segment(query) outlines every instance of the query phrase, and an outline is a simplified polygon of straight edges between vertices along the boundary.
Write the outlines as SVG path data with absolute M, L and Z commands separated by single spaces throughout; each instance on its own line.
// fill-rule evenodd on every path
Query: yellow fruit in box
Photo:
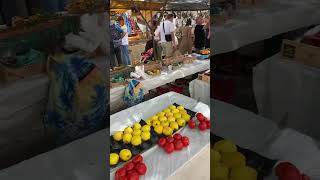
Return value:
M 149 119 L 147 121 L 146 119 L 146 124 L 150 126 L 152 125 L 152 121 L 153 120 Z
M 151 119 L 153 121 L 154 121 L 158 120 L 158 116 L 154 115 L 156 116 L 152 116 Z
M 127 127 L 126 129 L 125 127 L 124 133 L 129 133 L 130 135 L 133 131 L 133 129 L 131 127 Z
M 140 129 L 136 129 L 138 130 L 134 130 L 132 134 L 134 136 L 140 136 L 142 132 Z
M 184 110 L 184 107 L 180 105 L 180 106 L 177 107 L 177 109 L 181 111 Z
M 226 153 L 222 153 L 221 156 L 222 154 L 222 158 L 221 160 L 223 164 L 230 168 L 242 167 L 246 165 L 246 159 L 244 155 L 239 152 L 228 152 Z
M 138 123 L 134 123 L 133 128 L 135 130 L 141 129 L 141 125 Z
M 169 117 L 168 120 L 170 122 L 175 122 L 177 120 L 173 117 Z
M 163 133 L 163 126 L 159 125 L 155 127 L 154 130 L 158 135 L 159 133 L 159 135 Z
M 160 112 L 156 114 L 158 115 L 156 116 L 161 117 L 165 116 L 165 113 L 164 112 Z
M 186 110 L 181 110 L 178 112 L 182 115 L 188 114 Z
M 115 141 L 121 141 L 122 140 L 123 132 L 121 131 L 117 131 L 119 132 L 114 133 L 113 138 Z
M 141 137 L 143 141 L 148 141 L 150 139 L 151 135 L 152 134 L 148 131 L 145 131 L 141 133 Z
M 132 145 L 134 146 L 138 146 L 142 143 L 142 139 L 141 136 L 133 136 L 131 142 Z
M 180 127 L 181 127 L 185 126 L 186 122 L 184 119 L 178 119 L 177 122 Z
M 258 174 L 256 170 L 250 167 L 246 166 L 242 167 L 240 167 L 231 169 L 231 171 L 230 176 L 232 180 L 257 180 Z
M 172 105 L 168 108 L 172 110 L 177 108 L 175 107 L 177 106 Z
M 215 180 L 216 179 L 223 179 L 223 178 L 225 179 L 229 177 L 229 168 L 221 164 L 211 169 L 211 178 Z M 244 180 L 248 180 L 246 179 L 241 179 Z
M 158 120 L 156 120 L 152 122 L 152 126 L 155 127 L 161 124 L 162 123 Z
M 191 116 L 187 114 L 182 114 L 182 119 L 183 119 L 187 122 L 189 122 L 191 118 Z
M 121 159 L 124 161 L 127 161 L 131 159 L 132 155 L 131 151 L 127 149 L 123 149 L 119 152 L 121 153 L 119 154 Z
M 170 109 L 166 109 L 162 111 L 165 113 L 170 113 L 172 111 Z
M 145 125 L 140 129 L 144 132 L 152 130 L 150 129 L 152 128 L 148 125 Z
M 171 111 L 173 114 L 181 112 L 177 109 L 174 109 Z
M 119 155 L 115 153 L 111 153 L 110 156 L 110 165 L 114 165 L 118 164 L 119 159 Z
M 125 133 L 123 136 L 123 141 L 126 145 L 127 144 L 131 143 L 132 137 L 133 136 L 129 133 Z
M 169 112 L 167 112 L 165 116 L 168 118 L 171 117 L 173 117 L 173 113 Z
M 174 113 L 173 115 L 175 119 L 180 119 L 182 117 L 180 113 Z
M 233 143 L 227 140 L 222 140 L 217 142 L 216 142 L 213 147 L 213 149 L 220 152 L 220 153 L 227 152 L 237 152 L 237 146 Z
M 179 126 L 177 122 L 172 122 L 171 121 L 170 126 L 173 130 L 178 130 L 179 128 Z
M 169 121 L 164 121 L 160 123 L 162 124 L 161 125 L 164 127 L 169 127 L 170 123 Z
M 218 151 L 211 149 L 210 152 L 210 163 L 213 164 L 217 164 L 221 161 L 221 157 L 222 158 L 220 153 Z
M 165 136 L 169 136 L 173 134 L 173 129 L 169 127 L 164 127 L 163 129 L 163 133 Z
M 159 120 L 160 122 L 167 121 L 167 118 L 165 117 L 160 117 Z

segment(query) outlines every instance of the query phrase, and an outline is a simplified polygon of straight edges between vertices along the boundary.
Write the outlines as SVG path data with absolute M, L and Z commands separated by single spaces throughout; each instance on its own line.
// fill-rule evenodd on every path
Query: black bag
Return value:
M 165 39 L 167 42 L 171 42 L 172 40 L 172 38 L 171 34 L 167 35 L 165 34 L 164 21 L 163 23 L 163 30 L 165 35 Z

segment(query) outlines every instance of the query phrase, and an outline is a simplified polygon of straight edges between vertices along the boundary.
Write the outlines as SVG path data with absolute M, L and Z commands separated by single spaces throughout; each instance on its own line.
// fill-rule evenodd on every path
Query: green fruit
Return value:
M 110 164 L 111 166 L 114 165 L 118 164 L 119 159 L 119 155 L 115 153 L 111 153 L 110 156 Z
M 162 134 L 163 130 L 163 126 L 159 125 L 155 127 L 154 130 L 157 134 Z
M 123 141 L 126 145 L 127 144 L 131 143 L 132 135 L 128 133 L 125 133 L 123 136 Z
M 132 145 L 135 146 L 139 146 L 142 142 L 141 136 L 133 136 L 131 142 Z
M 150 139 L 151 133 L 148 131 L 144 131 L 143 133 L 142 131 L 141 137 L 143 141 L 148 141 Z
M 133 129 L 131 127 L 127 127 L 126 129 L 125 127 L 124 133 L 129 133 L 130 135 L 133 131 Z
M 116 132 L 113 136 L 113 139 L 116 141 L 121 141 L 122 140 L 123 132 L 121 131 Z
M 123 161 L 127 161 L 131 159 L 132 155 L 131 151 L 127 149 L 124 149 L 120 151 L 120 157 Z
M 148 125 L 144 125 L 141 130 L 144 132 L 146 131 L 150 131 L 151 129 L 152 128 Z
M 134 130 L 132 134 L 134 136 L 140 136 L 142 131 L 139 129 L 135 130 Z

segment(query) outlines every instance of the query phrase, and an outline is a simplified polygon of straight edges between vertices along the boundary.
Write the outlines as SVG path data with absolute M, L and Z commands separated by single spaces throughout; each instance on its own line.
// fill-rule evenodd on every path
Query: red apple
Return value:
M 186 147 L 189 145 L 189 138 L 185 136 L 183 137 L 182 138 L 182 142 L 185 148 Z
M 173 138 L 177 140 L 180 140 L 182 137 L 182 135 L 178 133 L 174 135 Z
M 170 154 L 174 151 L 175 147 L 173 143 L 167 143 L 164 148 L 166 153 L 169 154 Z
M 158 142 L 158 144 L 160 147 L 164 147 L 167 142 L 166 138 L 160 138 Z
M 194 129 L 196 127 L 196 123 L 194 121 L 190 120 L 188 124 L 189 128 Z
M 173 143 L 174 142 L 174 138 L 172 136 L 168 136 L 166 139 L 167 143 Z
M 144 163 L 141 163 L 137 164 L 135 168 L 139 175 L 145 175 L 145 174 L 147 170 L 147 168 L 145 164 Z
M 119 180 L 125 177 L 126 175 L 126 169 L 124 168 L 120 168 L 122 169 L 118 169 L 115 174 L 115 179 L 118 180 Z
M 196 118 L 197 116 L 198 121 L 201 122 L 205 120 L 205 118 L 202 113 L 197 113 Z
M 203 122 L 202 121 L 199 125 L 199 129 L 202 131 L 205 131 L 207 128 L 207 123 Z
M 144 162 L 143 161 L 143 157 L 140 155 L 136 155 L 132 160 L 133 163 L 136 164 Z
M 288 171 L 296 170 L 299 171 L 294 165 L 288 162 L 282 162 L 278 164 L 275 169 L 275 173 L 277 176 L 281 176 L 283 174 Z
M 174 146 L 175 150 L 179 151 L 183 149 L 184 145 L 181 140 L 175 140 L 174 142 Z
M 135 165 L 133 162 L 129 162 L 123 167 L 125 168 L 127 172 L 133 170 Z
M 131 172 L 133 173 L 127 175 L 127 179 L 130 180 L 139 180 L 139 174 L 138 173 L 134 171 L 135 172 Z

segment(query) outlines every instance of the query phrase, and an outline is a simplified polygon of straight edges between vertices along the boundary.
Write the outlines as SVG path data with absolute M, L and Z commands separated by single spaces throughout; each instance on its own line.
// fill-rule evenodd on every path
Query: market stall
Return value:
M 202 74 L 199 74 L 198 79 L 196 79 L 190 82 L 189 85 L 189 90 L 191 98 L 196 99 L 208 105 L 210 105 L 210 70 L 209 70 Z

